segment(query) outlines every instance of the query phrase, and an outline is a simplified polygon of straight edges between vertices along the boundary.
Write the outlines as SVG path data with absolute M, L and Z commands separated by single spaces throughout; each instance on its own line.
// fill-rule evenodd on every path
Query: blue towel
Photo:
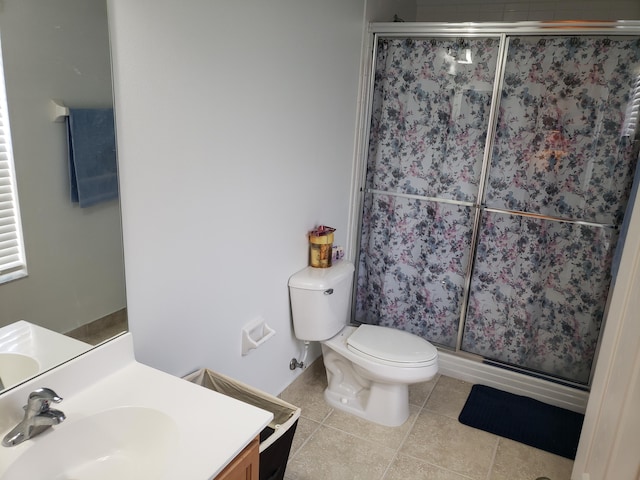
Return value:
M 82 208 L 118 198 L 118 187 L 115 136 L 113 109 L 69 109 L 67 124 L 69 155 L 69 171 L 72 202 L 77 202 Z

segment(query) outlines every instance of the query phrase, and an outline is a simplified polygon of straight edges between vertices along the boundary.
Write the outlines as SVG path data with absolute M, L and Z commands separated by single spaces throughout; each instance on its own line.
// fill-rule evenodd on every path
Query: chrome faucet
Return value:
M 64 413 L 58 410 L 48 408 L 51 402 L 58 403 L 63 400 L 52 390 L 48 388 L 39 388 L 29 394 L 27 405 L 24 406 L 25 414 L 23 420 L 10 431 L 3 439 L 2 445 L 6 447 L 14 446 L 19 444 L 38 435 L 52 426 L 60 423 L 66 419 Z

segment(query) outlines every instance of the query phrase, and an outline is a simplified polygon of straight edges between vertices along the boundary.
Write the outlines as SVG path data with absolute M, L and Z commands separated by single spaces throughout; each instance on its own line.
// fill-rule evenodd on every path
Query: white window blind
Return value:
M 634 138 L 637 126 L 640 119 L 640 75 L 637 77 L 631 93 L 630 98 L 625 114 L 625 119 L 623 123 L 622 136 L 626 136 Z
M 8 114 L 3 63 L 0 55 L 0 283 L 12 280 L 26 275 L 26 266 L 15 177 L 15 172 Z

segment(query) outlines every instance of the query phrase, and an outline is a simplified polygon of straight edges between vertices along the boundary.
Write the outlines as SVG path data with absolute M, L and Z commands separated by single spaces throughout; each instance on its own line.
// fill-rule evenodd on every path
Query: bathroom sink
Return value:
M 51 407 L 64 413 L 67 419 L 22 442 L 9 447 L 0 446 L 0 480 L 141 480 L 210 479 L 219 474 L 274 418 L 272 413 L 142 364 L 135 360 L 132 335 L 125 333 L 112 340 L 14 387 L 0 395 L 0 440 L 25 418 L 23 408 L 32 393 L 41 388 L 50 388 L 63 399 Z
M 0 378 L 6 389 L 31 377 L 40 371 L 40 366 L 37 360 L 29 356 L 15 353 L 0 353 Z
M 0 478 L 4 480 L 125 480 L 163 478 L 169 468 L 170 454 L 178 442 L 178 427 L 167 414 L 151 408 L 126 406 L 106 410 L 75 421 L 70 419 L 40 435 L 31 441 L 31 445 L 16 459 Z
M 9 387 L 50 369 L 91 349 L 91 345 L 25 321 L 21 320 L 0 328 L 0 376 L 5 387 Z

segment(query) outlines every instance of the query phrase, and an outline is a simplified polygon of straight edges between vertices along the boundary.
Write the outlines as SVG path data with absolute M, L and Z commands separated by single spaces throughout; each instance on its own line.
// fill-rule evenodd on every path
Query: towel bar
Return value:
M 69 111 L 68 107 L 64 106 L 63 102 L 56 100 L 51 100 L 50 102 L 51 118 L 53 122 L 60 123 L 65 121 L 65 117 L 69 116 Z

